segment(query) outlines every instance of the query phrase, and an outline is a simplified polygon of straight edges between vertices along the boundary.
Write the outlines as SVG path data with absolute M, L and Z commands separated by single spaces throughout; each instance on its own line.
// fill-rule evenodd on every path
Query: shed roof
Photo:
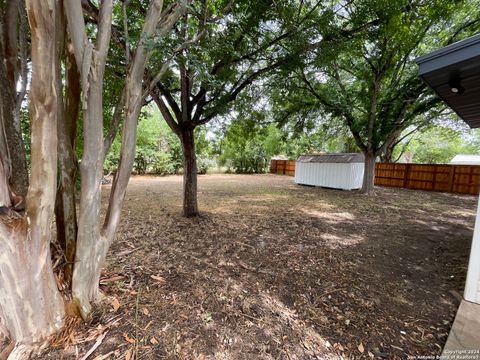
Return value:
M 307 163 L 364 163 L 364 155 L 360 153 L 327 153 L 325 154 L 315 154 L 303 155 L 298 158 L 296 162 Z
M 453 165 L 480 165 L 480 155 L 472 155 L 461 154 L 454 156 L 454 157 L 449 163 Z
M 480 127 L 480 33 L 461 41 L 457 42 L 421 57 L 417 58 L 416 61 L 419 66 L 419 76 L 472 128 L 476 128 Z

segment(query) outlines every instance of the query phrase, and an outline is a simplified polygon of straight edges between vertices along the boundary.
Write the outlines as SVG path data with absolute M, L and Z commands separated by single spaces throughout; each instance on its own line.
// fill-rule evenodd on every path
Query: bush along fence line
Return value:
M 480 165 L 459 165 L 437 164 L 416 164 L 394 163 L 377 163 L 375 174 L 375 185 L 379 186 L 405 188 L 410 189 L 478 195 L 480 188 Z M 295 161 L 291 160 L 272 160 L 270 166 L 270 173 L 279 174 L 294 176 L 295 170 Z

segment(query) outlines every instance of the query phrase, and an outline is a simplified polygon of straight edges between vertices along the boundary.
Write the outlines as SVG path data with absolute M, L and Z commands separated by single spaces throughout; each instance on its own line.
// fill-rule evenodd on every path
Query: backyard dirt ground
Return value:
M 79 324 L 71 319 L 69 327 L 50 344 L 57 347 L 41 355 L 39 359 L 81 359 L 88 350 L 98 346 L 89 359 L 300 359 L 374 358 L 403 359 L 410 355 L 435 355 L 440 353 L 449 332 L 463 289 L 478 197 L 377 187 L 375 196 L 368 197 L 352 192 L 294 185 L 292 177 L 273 175 L 208 175 L 199 177 L 199 204 L 201 216 L 189 219 L 181 217 L 182 178 L 178 176 L 162 177 L 133 177 L 129 186 L 121 224 L 109 254 L 101 285 L 106 297 L 89 324 Z M 110 186 L 105 186 L 103 196 L 106 203 Z

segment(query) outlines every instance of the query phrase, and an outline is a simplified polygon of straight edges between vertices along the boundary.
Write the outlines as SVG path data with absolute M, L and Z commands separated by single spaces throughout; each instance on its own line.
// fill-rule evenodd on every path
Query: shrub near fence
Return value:
M 478 195 L 480 188 L 480 166 L 476 165 L 419 164 L 389 163 L 376 163 L 375 186 L 395 187 L 430 191 L 434 191 Z M 295 161 L 291 160 L 271 160 L 270 172 L 276 174 L 281 174 L 294 176 L 295 172 Z

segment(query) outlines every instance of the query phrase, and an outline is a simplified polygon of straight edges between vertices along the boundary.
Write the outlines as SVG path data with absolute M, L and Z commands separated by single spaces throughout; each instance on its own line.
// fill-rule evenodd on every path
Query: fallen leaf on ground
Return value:
M 114 298 L 110 303 L 110 304 L 115 312 L 120 308 L 120 303 L 118 299 L 116 298 Z
M 126 351 L 125 356 L 125 360 L 131 360 L 132 356 L 132 350 L 130 349 Z
M 164 279 L 162 276 L 151 275 L 151 278 L 159 283 L 163 284 L 166 283 L 165 277 Z
M 109 278 L 102 278 L 100 281 L 101 284 L 110 283 L 108 282 L 113 282 L 121 280 L 125 279 L 124 278 L 124 277 L 120 275 L 116 275 Z
M 114 351 L 112 351 L 106 354 L 102 355 L 100 355 L 96 356 L 93 360 L 103 360 L 107 359 L 112 355 L 114 354 Z
M 126 341 L 132 344 L 136 342 L 135 341 L 132 337 L 131 339 L 127 333 L 123 333 L 123 336 Z

